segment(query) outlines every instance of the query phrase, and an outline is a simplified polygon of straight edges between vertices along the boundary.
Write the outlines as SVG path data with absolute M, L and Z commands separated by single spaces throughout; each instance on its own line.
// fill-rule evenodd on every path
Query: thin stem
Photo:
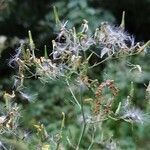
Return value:
M 87 126 L 84 112 L 83 105 L 82 92 L 82 88 L 80 91 L 81 91 L 80 97 L 81 103 L 81 111 L 83 119 L 83 126 L 81 134 L 77 145 L 76 150 L 79 150 L 79 147 L 82 140 L 83 136 L 85 132 L 86 126 L 86 124 Z
M 150 40 L 146 42 L 143 46 L 139 48 L 138 52 L 135 53 L 135 55 L 141 53 L 145 48 L 150 46 Z
M 0 145 L 4 150 L 8 150 L 1 142 Z
M 94 143 L 95 130 L 96 130 L 94 126 L 94 130 L 92 134 L 91 144 L 89 146 L 88 150 L 90 150 L 92 147 Z
M 109 115 L 108 114 L 108 118 L 114 120 L 114 121 L 118 121 L 120 119 L 116 118 L 113 117 Z
M 146 42 L 146 44 L 143 45 L 141 48 L 139 48 L 138 52 L 136 52 L 128 55 L 128 56 L 133 56 L 138 54 L 141 53 L 144 49 L 150 45 L 150 40 Z M 102 63 L 110 59 L 112 55 L 106 58 L 107 58 L 99 62 L 99 63 L 94 64 L 94 65 L 89 67 L 89 69 L 96 67 L 96 66 L 100 65 Z M 118 57 L 118 58 L 122 58 L 122 57 Z M 124 56 L 123 56 L 124 57 Z M 117 59 L 117 58 L 116 59 Z
M 84 124 L 82 130 L 79 140 L 77 145 L 76 150 L 79 150 L 79 147 L 81 142 L 86 128 L 86 124 Z
M 66 113 L 62 112 L 62 115 L 63 119 L 62 117 L 61 127 L 59 135 L 59 139 L 56 146 L 56 150 L 59 150 L 59 147 L 61 142 L 62 136 L 62 132 L 64 131 L 62 131 L 64 127 L 65 123 L 65 114 Z
M 76 103 L 79 107 L 81 110 L 81 106 L 75 96 L 73 92 L 67 79 L 66 78 L 66 82 L 72 95 L 72 96 L 74 99 Z
M 94 64 L 94 65 L 89 67 L 89 69 L 91 69 L 95 67 L 108 60 L 112 57 L 110 56 L 111 57 L 107 57 L 107 58 L 103 60 L 98 63 Z
M 67 140 L 71 148 L 75 149 L 74 145 L 73 145 L 67 135 Z
M 82 86 L 80 89 L 81 94 L 80 95 L 81 107 L 81 111 L 83 119 L 84 124 L 86 124 L 85 114 L 84 113 L 83 104 L 82 91 Z

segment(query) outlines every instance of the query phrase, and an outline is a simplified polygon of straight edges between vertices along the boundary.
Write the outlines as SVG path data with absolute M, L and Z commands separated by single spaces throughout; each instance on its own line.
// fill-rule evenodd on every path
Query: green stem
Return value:
M 108 118 L 113 119 L 111 120 L 117 121 L 120 119 L 116 118 L 115 118 L 109 115 Z
M 83 119 L 83 126 L 81 134 L 77 145 L 76 150 L 79 150 L 79 147 L 81 142 L 83 138 L 84 132 L 85 134 L 86 124 L 87 126 L 85 116 L 83 108 L 83 104 L 82 93 L 82 89 L 80 90 L 81 92 L 80 96 L 81 104 L 81 111 Z
M 86 124 L 84 124 L 82 130 L 79 140 L 77 145 L 76 150 L 79 150 L 79 147 L 81 142 L 86 128 Z
M 95 130 L 95 128 L 92 134 L 91 144 L 89 145 L 88 150 L 90 150 L 92 147 L 94 143 Z
M 66 78 L 66 82 L 72 95 L 72 96 L 74 99 L 76 103 L 79 107 L 81 110 L 81 106 L 75 96 L 73 92 L 67 79 Z

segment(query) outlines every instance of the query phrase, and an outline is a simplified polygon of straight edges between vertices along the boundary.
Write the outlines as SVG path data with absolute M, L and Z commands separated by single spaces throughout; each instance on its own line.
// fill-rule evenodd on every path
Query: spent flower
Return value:
M 134 40 L 134 38 L 122 30 L 121 28 L 112 26 L 107 23 L 102 23 L 99 29 L 97 29 L 95 35 L 95 39 L 100 46 L 101 50 L 101 58 L 105 55 L 114 55 L 115 53 L 119 53 L 123 52 L 124 53 L 128 53 L 132 51 L 135 45 Z
M 143 111 L 140 110 L 140 109 L 133 107 L 131 108 L 129 108 L 123 111 L 123 116 L 122 114 L 121 118 L 128 122 L 133 123 L 139 123 L 143 124 L 148 121 L 149 121 L 148 115 L 144 114 Z

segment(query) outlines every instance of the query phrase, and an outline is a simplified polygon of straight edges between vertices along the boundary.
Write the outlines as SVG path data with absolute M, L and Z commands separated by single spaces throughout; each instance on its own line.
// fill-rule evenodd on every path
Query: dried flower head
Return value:
M 123 109 L 123 113 L 121 117 L 121 118 L 128 122 L 133 123 L 139 123 L 144 124 L 144 123 L 149 121 L 149 119 L 147 115 L 143 113 L 140 109 L 133 107 L 132 108 L 128 108 L 127 110 L 127 107 L 124 111 Z
M 133 47 L 135 46 L 134 42 L 134 38 L 126 33 L 121 28 L 112 26 L 107 23 L 102 23 L 100 27 L 100 28 L 95 31 L 95 39 L 100 46 L 101 50 L 101 58 L 105 55 L 112 55 L 116 53 L 121 53 L 119 52 L 127 53 L 131 51 L 132 51 Z

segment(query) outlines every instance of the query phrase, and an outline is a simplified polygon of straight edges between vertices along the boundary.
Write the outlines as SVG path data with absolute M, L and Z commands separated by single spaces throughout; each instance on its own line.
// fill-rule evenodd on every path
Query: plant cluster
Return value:
M 35 131 L 37 135 L 34 145 L 34 148 L 43 150 L 54 149 L 60 150 L 67 149 L 77 149 L 75 150 L 84 149 L 108 149 L 112 150 L 119 149 L 119 141 L 117 142 L 110 136 L 104 134 L 103 123 L 109 120 L 130 122 L 131 124 L 138 123 L 144 124 L 148 119 L 148 115 L 141 110 L 132 105 L 132 94 L 133 86 L 131 89 L 131 93 L 128 94 L 127 98 L 124 102 L 120 101 L 118 104 L 116 100 L 121 89 L 119 89 L 113 79 L 108 79 L 100 81 L 91 75 L 91 72 L 95 67 L 100 66 L 105 62 L 110 60 L 123 59 L 127 57 L 132 57 L 141 53 L 144 53 L 149 45 L 149 40 L 146 44 L 136 43 L 134 42 L 134 38 L 124 31 L 124 19 L 119 27 L 115 27 L 105 22 L 98 27 L 93 34 L 89 33 L 88 21 L 84 19 L 78 32 L 75 27 L 71 28 L 67 28 L 67 22 L 62 24 L 59 19 L 55 7 L 54 10 L 57 26 L 60 29 L 56 39 L 52 40 L 52 44 L 53 48 L 51 53 L 49 54 L 45 45 L 44 50 L 44 57 L 37 57 L 35 44 L 32 38 L 31 31 L 29 31 L 29 41 L 21 41 L 21 45 L 17 50 L 16 55 L 10 60 L 9 64 L 13 67 L 18 69 L 18 73 L 15 77 L 14 90 L 11 94 L 5 93 L 4 95 L 5 105 L 3 113 L 0 118 L 0 128 L 1 134 L 7 138 L 0 141 L 0 147 L 3 149 L 27 149 L 31 144 L 29 139 L 34 138 L 26 132 L 23 133 L 18 121 L 19 117 L 21 117 L 20 112 L 20 107 L 14 101 L 17 92 L 27 99 L 30 99 L 24 92 L 25 87 L 24 83 L 27 78 L 38 79 L 44 83 L 54 80 L 58 81 L 61 80 L 66 86 L 67 92 L 71 92 L 71 98 L 72 105 L 77 108 L 80 113 L 75 122 L 81 129 L 81 134 L 74 141 L 70 139 L 69 131 L 66 131 L 68 126 L 66 122 L 67 115 L 62 111 L 62 119 L 60 128 L 57 134 L 53 135 L 47 132 L 46 127 L 41 123 L 34 124 Z M 140 73 L 142 68 L 138 65 L 134 65 L 132 69 L 137 69 Z M 87 146 L 83 148 L 81 142 L 85 142 Z M 149 93 L 149 85 L 147 88 L 147 93 Z M 97 57 L 96 61 L 92 58 Z M 89 92 L 90 96 L 85 94 Z M 86 139 L 87 137 L 91 137 L 86 141 Z

